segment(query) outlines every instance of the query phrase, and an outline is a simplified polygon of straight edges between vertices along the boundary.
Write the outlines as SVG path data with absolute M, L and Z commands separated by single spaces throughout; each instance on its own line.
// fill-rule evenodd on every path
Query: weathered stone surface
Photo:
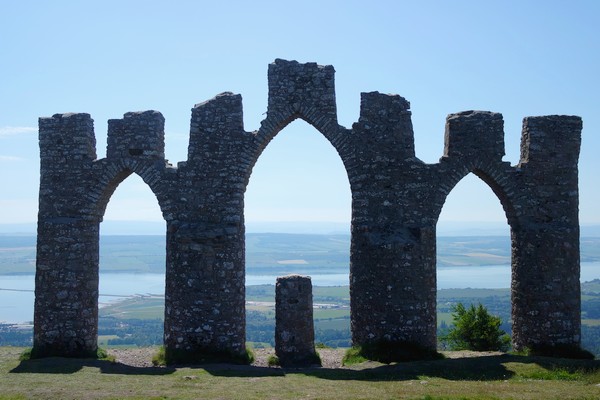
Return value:
M 276 303 L 275 350 L 281 366 L 304 366 L 318 364 L 319 360 L 315 350 L 314 339 L 313 306 L 311 277 L 306 276 L 291 275 L 283 277 L 278 277 L 276 283 Z
M 444 153 L 438 163 L 428 165 L 416 158 L 409 102 L 399 96 L 376 93 L 362 93 L 360 117 L 350 130 L 337 123 L 333 67 L 278 59 L 268 67 L 269 94 L 267 115 L 257 132 L 244 132 L 241 96 L 226 92 L 192 108 L 188 159 L 174 167 L 164 159 L 164 118 L 156 111 L 128 113 L 121 119 L 109 121 L 107 158 L 97 160 L 92 118 L 87 114 L 59 114 L 39 120 L 41 171 L 40 181 L 34 337 L 34 351 L 39 355 L 86 356 L 97 350 L 98 290 L 98 231 L 107 204 L 116 187 L 133 172 L 139 175 L 155 194 L 167 225 L 167 240 L 164 338 L 167 355 L 193 361 L 210 352 L 238 357 L 245 352 L 245 289 L 244 194 L 252 169 L 266 146 L 288 123 L 300 117 L 312 125 L 328 139 L 345 165 L 352 192 L 352 211 L 350 277 L 352 337 L 357 345 L 376 341 L 415 342 L 432 349 L 436 347 L 436 224 L 447 195 L 466 174 L 474 173 L 490 186 L 503 205 L 512 236 L 512 294 L 513 344 L 518 349 L 529 345 L 580 344 L 578 181 L 577 167 L 582 125 L 580 117 L 566 116 L 529 117 L 524 120 L 520 162 L 515 167 L 501 160 L 505 152 L 502 115 L 484 111 L 467 111 L 447 116 Z

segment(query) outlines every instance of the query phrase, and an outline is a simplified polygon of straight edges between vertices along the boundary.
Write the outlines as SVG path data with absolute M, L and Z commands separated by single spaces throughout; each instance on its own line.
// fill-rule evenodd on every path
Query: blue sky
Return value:
M 166 117 L 166 157 L 173 163 L 186 159 L 190 112 L 193 105 L 228 90 L 243 96 L 245 130 L 257 130 L 267 106 L 267 66 L 276 58 L 331 64 L 336 68 L 336 88 L 339 122 L 348 128 L 359 118 L 360 92 L 376 91 L 400 94 L 411 102 L 417 156 L 428 163 L 437 162 L 442 153 L 445 115 L 469 109 L 497 111 L 505 116 L 506 162 L 518 163 L 521 125 L 524 116 L 555 114 L 580 115 L 585 123 L 580 163 L 580 222 L 600 223 L 598 172 L 600 168 L 600 116 L 598 110 L 600 91 L 600 1 L 326 1 L 101 1 L 0 1 L 0 224 L 36 222 L 39 173 L 37 118 L 63 112 L 88 112 L 94 117 L 99 158 L 105 155 L 107 119 L 123 117 L 124 112 L 155 109 Z M 343 166 L 332 147 L 314 128 L 298 120 L 276 136 L 255 167 L 246 196 L 246 218 L 249 223 L 264 221 L 326 221 L 350 223 L 350 193 Z M 489 188 L 475 177 L 466 177 L 451 194 L 440 218 L 445 221 L 505 221 L 500 204 Z M 116 190 L 104 220 L 161 220 L 155 198 L 139 178 L 129 178 Z

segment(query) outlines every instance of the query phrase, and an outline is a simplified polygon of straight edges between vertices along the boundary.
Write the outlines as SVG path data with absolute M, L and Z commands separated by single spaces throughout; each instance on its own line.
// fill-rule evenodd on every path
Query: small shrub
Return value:
M 115 363 L 116 361 L 116 359 L 114 355 L 109 355 L 107 351 L 106 350 L 102 348 L 98 348 L 97 353 L 97 359 L 105 361 L 110 361 L 108 362 Z
M 486 308 L 480 303 L 476 308 L 473 304 L 467 309 L 462 303 L 458 303 L 453 309 L 453 314 L 454 326 L 450 328 L 449 332 L 442 339 L 443 342 L 447 342 L 451 350 L 495 351 L 507 351 L 510 347 L 510 338 L 500 327 L 502 322 L 500 318 L 489 314 Z
M 279 358 L 275 355 L 270 355 L 268 358 L 268 366 L 271 367 L 279 366 Z
M 31 348 L 30 348 L 26 350 L 19 356 L 19 361 L 26 361 L 32 359 L 32 353 L 33 349 Z
M 368 361 L 368 359 L 364 357 L 361 353 L 361 346 L 353 346 L 346 351 L 342 360 L 342 365 L 350 365 L 359 364 Z
M 167 362 L 166 361 L 166 355 L 165 348 L 164 346 L 160 346 L 156 354 L 153 355 L 152 360 L 152 364 L 155 366 L 166 366 Z
M 315 348 L 318 349 L 330 349 L 333 348 L 329 346 L 324 343 L 320 342 L 319 342 L 315 344 Z
M 252 364 L 255 360 L 256 359 L 255 354 L 252 348 L 253 347 L 247 346 L 246 349 L 246 355 L 245 359 L 246 359 L 245 363 L 248 364 Z

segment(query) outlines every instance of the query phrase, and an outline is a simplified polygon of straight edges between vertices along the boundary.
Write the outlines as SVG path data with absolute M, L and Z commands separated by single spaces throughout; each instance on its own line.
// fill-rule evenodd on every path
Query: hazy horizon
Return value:
M 319 221 L 251 221 L 246 223 L 246 233 L 319 234 L 350 234 L 350 223 Z M 509 225 L 503 222 L 491 221 L 476 222 L 472 221 L 439 221 L 436 232 L 438 236 L 510 236 Z M 100 235 L 164 235 L 166 227 L 165 221 L 103 221 L 100 226 Z M 29 222 L 30 223 L 8 224 L 0 223 L 0 235 L 35 235 L 37 223 Z M 600 224 L 581 224 L 580 228 L 582 237 L 600 237 Z

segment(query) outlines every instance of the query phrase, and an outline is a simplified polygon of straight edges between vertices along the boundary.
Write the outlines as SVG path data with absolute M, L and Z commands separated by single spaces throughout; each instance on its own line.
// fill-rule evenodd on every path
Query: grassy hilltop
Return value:
M 488 354 L 479 357 L 449 358 L 443 360 L 386 365 L 370 362 L 349 367 L 329 368 L 285 369 L 249 366 L 209 365 L 181 368 L 135 367 L 109 361 L 52 358 L 36 360 L 18 361 L 23 348 L 1 347 L 0 352 L 0 399 L 197 399 L 381 399 L 403 398 L 422 399 L 597 399 L 600 392 L 600 361 L 579 361 L 508 355 Z

